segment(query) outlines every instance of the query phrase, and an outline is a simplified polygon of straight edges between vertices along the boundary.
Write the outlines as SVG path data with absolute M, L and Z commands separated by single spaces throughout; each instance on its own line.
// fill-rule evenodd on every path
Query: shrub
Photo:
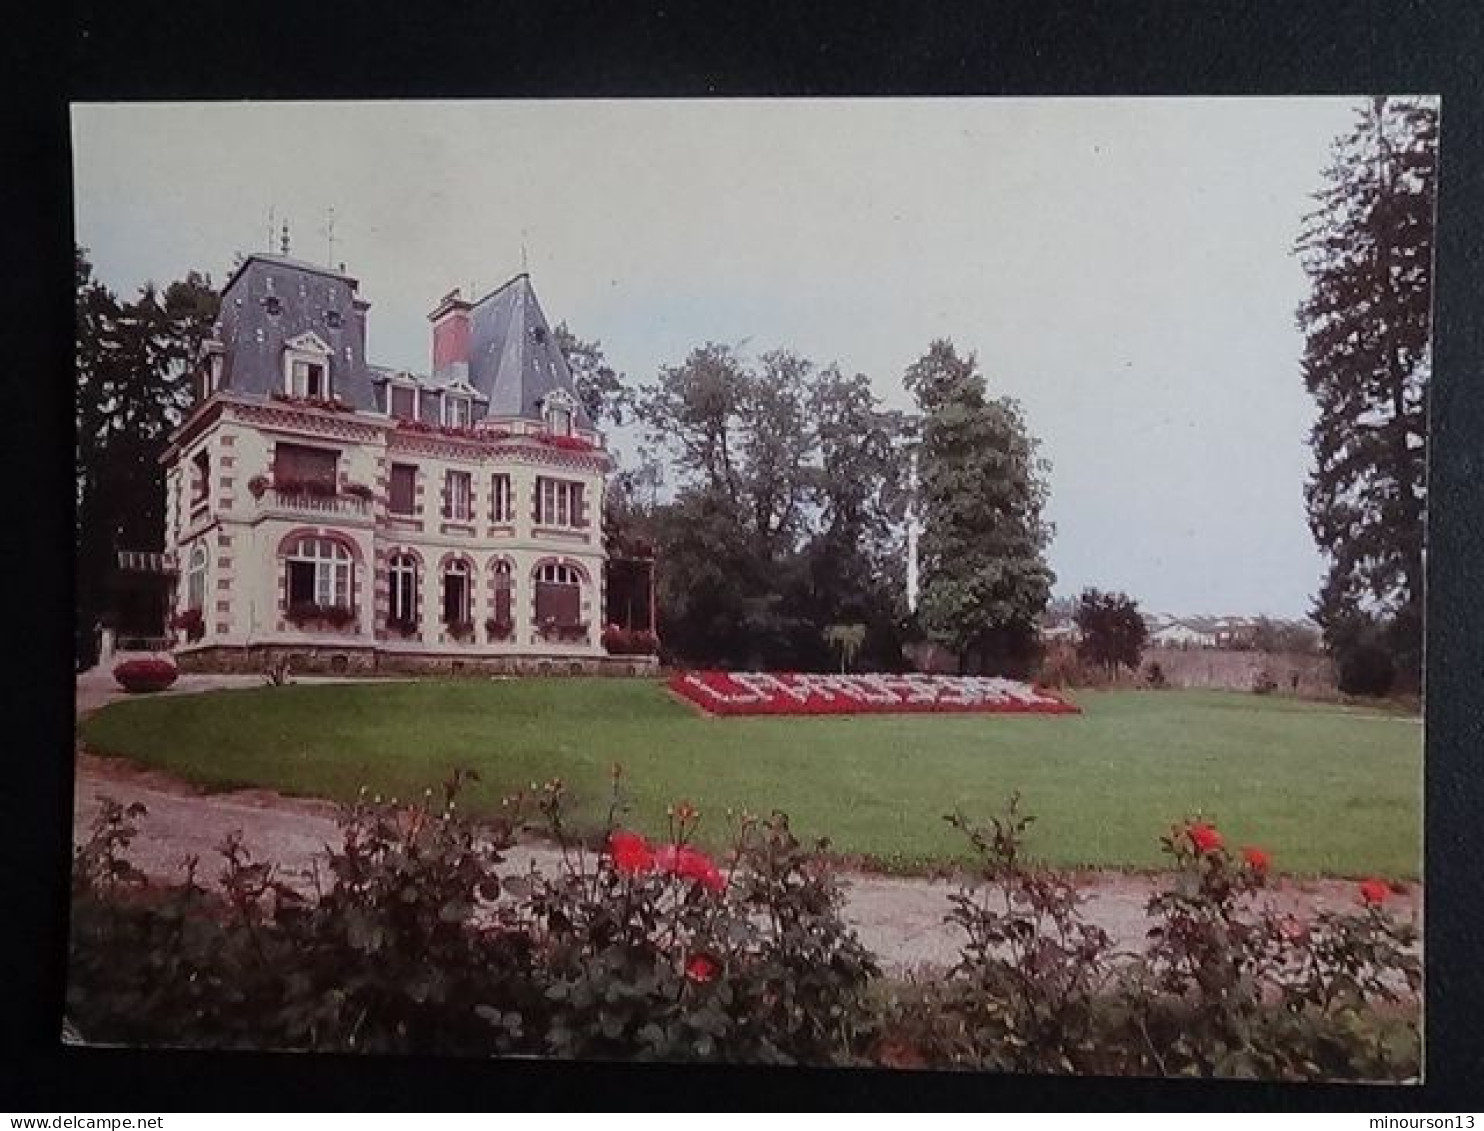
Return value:
M 265 683 L 270 686 L 285 686 L 291 682 L 290 675 L 291 664 L 288 656 L 280 655 L 269 660 L 264 670 Z
M 1168 685 L 1168 680 L 1160 662 L 1152 660 L 1146 669 L 1145 678 L 1148 686 L 1155 689 L 1165 689 Z
M 485 627 L 488 638 L 492 641 L 499 641 L 508 640 L 513 634 L 513 622 L 507 619 L 502 619 L 491 617 L 485 621 Z
M 365 501 L 375 500 L 375 492 L 370 486 L 357 482 L 348 482 L 343 485 L 342 491 L 345 495 Z
M 464 620 L 460 621 L 445 621 L 445 630 L 449 637 L 455 640 L 464 641 L 472 641 L 474 634 L 474 625 L 472 621 Z
M 342 838 L 307 891 L 268 862 L 255 860 L 235 835 L 223 843 L 222 895 L 210 895 L 196 884 L 193 864 L 183 885 L 151 895 L 123 856 L 142 806 L 125 811 L 105 800 L 92 837 L 77 852 L 69 1014 L 90 1039 L 387 1052 L 503 1054 L 831 1063 L 850 1045 L 875 963 L 840 917 L 841 891 L 815 851 L 804 850 L 783 819 L 741 820 L 727 872 L 690 844 L 700 816 L 688 805 L 676 806 L 669 842 L 654 846 L 612 827 L 596 867 L 582 867 L 582 848 L 565 833 L 561 782 L 548 783 L 531 798 L 570 863 L 553 876 L 503 869 L 503 856 L 527 799 L 512 799 L 511 817 L 480 828 L 457 816 L 455 798 L 467 774 L 409 806 L 364 796 L 341 815 Z
M 204 614 L 200 608 L 189 608 L 171 618 L 171 628 L 184 634 L 188 641 L 194 642 L 201 639 L 205 632 Z
M 1270 671 L 1264 668 L 1259 670 L 1253 675 L 1252 690 L 1255 694 L 1264 695 L 1270 694 L 1276 691 L 1278 687 L 1278 683 L 1273 677 Z
M 1064 641 L 1058 641 L 1047 647 L 1038 670 L 1037 683 L 1052 688 L 1062 688 L 1086 686 L 1089 681 L 1083 664 L 1074 645 Z
M 257 474 L 250 478 L 247 485 L 250 492 L 255 499 L 260 499 L 272 485 L 272 481 L 267 475 Z
M 115 665 L 112 674 L 121 687 L 131 693 L 149 693 L 166 690 L 178 679 L 178 669 L 173 661 L 152 657 L 125 660 Z
M 601 641 L 607 653 L 618 655 L 653 655 L 658 653 L 659 641 L 657 636 L 652 630 L 624 628 L 616 624 L 608 624 L 603 631 Z
M 199 1046 L 969 1068 L 1108 1074 L 1404 1079 L 1418 1073 L 1416 928 L 1389 913 L 1391 886 L 1376 878 L 1357 885 L 1355 905 L 1300 922 L 1264 900 L 1272 860 L 1255 846 L 1233 853 L 1212 821 L 1197 816 L 1172 826 L 1162 843 L 1173 867 L 1168 884 L 1149 899 L 1149 941 L 1138 954 L 1115 953 L 1108 935 L 1087 920 L 1073 879 L 1035 865 L 1025 854 L 1029 818 L 1015 799 L 986 826 L 951 816 L 978 858 L 978 886 L 955 895 L 949 918 L 964 934 L 959 962 L 942 978 L 888 982 L 841 914 L 842 892 L 818 845 L 804 846 L 783 816 L 730 818 L 731 849 L 714 859 L 695 847 L 701 814 L 679 802 L 659 844 L 620 827 L 621 775 L 615 766 L 609 822 L 597 840 L 581 841 L 566 828 L 560 780 L 507 800 L 496 820 L 475 826 L 456 809 L 465 773 L 410 804 L 363 795 L 340 813 L 341 838 L 311 875 L 300 879 L 252 856 L 236 835 L 223 842 L 220 893 L 199 886 L 194 859 L 177 886 L 153 889 L 126 857 L 142 807 L 105 800 L 74 862 L 68 1020 L 93 1041 Z M 553 874 L 509 868 L 504 854 L 532 806 L 565 861 Z

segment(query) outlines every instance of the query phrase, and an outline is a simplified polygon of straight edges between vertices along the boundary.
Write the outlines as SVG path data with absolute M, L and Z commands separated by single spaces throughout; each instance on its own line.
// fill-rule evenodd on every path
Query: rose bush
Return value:
M 952 897 L 948 919 L 963 936 L 954 967 L 929 979 L 886 978 L 842 915 L 842 890 L 819 845 L 803 845 L 783 817 L 728 816 L 727 850 L 708 853 L 696 841 L 703 815 L 684 801 L 670 808 L 665 836 L 650 839 L 622 822 L 621 774 L 615 766 L 609 822 L 598 838 L 571 835 L 560 780 L 507 800 L 495 818 L 475 824 L 457 810 L 463 774 L 410 803 L 364 796 L 341 812 L 341 839 L 308 877 L 251 857 L 239 837 L 227 838 L 217 891 L 200 883 L 200 862 L 188 861 L 183 883 L 155 888 L 127 858 L 140 808 L 104 802 L 74 864 L 69 1019 L 87 1040 L 225 1047 L 990 1069 L 1115 1074 L 1402 1080 L 1419 1071 L 1416 928 L 1391 912 L 1393 886 L 1376 877 L 1356 884 L 1354 905 L 1298 920 L 1268 901 L 1273 855 L 1253 845 L 1232 853 L 1209 815 L 1176 823 L 1162 840 L 1172 869 L 1148 905 L 1148 944 L 1126 954 L 1088 917 L 1075 879 L 1037 865 L 1026 853 L 1030 818 L 1015 800 L 985 825 L 951 815 L 979 862 L 972 883 Z M 511 868 L 504 856 L 518 831 L 535 825 L 560 846 L 562 865 L 550 872 Z

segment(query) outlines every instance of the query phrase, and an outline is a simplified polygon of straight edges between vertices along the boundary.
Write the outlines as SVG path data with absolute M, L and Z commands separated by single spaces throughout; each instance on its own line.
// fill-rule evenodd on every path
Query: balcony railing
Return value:
M 371 501 L 361 496 L 346 494 L 320 494 L 284 491 L 276 488 L 268 488 L 262 497 L 264 505 L 274 508 L 302 513 L 318 515 L 357 517 L 368 517 L 371 513 Z

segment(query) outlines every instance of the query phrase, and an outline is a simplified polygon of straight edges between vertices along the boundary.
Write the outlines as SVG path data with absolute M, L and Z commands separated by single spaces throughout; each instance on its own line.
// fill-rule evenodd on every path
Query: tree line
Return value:
M 218 297 L 207 275 L 194 272 L 161 288 L 147 282 L 129 299 L 122 298 L 96 279 L 86 249 L 76 248 L 74 277 L 77 328 L 75 362 L 75 464 L 74 529 L 76 597 L 74 631 L 78 658 L 85 666 L 95 657 L 94 625 L 113 612 L 109 586 L 120 550 L 158 550 L 164 546 L 165 481 L 159 459 L 191 402 L 188 374 L 217 317 Z

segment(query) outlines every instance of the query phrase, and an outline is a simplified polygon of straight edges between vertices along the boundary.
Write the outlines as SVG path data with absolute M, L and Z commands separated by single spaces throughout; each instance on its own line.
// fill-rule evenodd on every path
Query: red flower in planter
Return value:
M 617 829 L 609 837 L 608 848 L 615 867 L 619 872 L 632 875 L 649 871 L 655 866 L 655 857 L 648 844 L 641 835 Z
M 1386 901 L 1391 893 L 1390 886 L 1384 881 L 1373 877 L 1362 882 L 1358 885 L 1359 895 L 1362 902 L 1369 906 L 1378 906 Z
M 685 976 L 694 982 L 703 983 L 711 981 L 717 976 L 719 965 L 711 958 L 704 954 L 695 954 L 688 959 L 685 965 Z
M 1189 826 L 1187 832 L 1192 844 L 1198 853 L 1206 853 L 1218 850 L 1223 846 L 1223 839 L 1220 833 L 1212 826 L 1203 822 L 1195 822 Z
M 1268 853 L 1259 848 L 1249 846 L 1242 849 L 1242 855 L 1245 862 L 1256 872 L 1263 874 L 1267 873 L 1271 864 L 1271 859 Z
M 664 872 L 699 883 L 710 891 L 717 892 L 723 891 L 727 885 L 726 879 L 709 857 L 687 845 L 665 845 L 656 851 L 654 858 L 655 866 Z
M 114 678 L 127 691 L 134 693 L 144 693 L 164 690 L 174 683 L 178 675 L 178 669 L 172 661 L 152 658 L 139 658 L 120 662 L 113 669 Z

